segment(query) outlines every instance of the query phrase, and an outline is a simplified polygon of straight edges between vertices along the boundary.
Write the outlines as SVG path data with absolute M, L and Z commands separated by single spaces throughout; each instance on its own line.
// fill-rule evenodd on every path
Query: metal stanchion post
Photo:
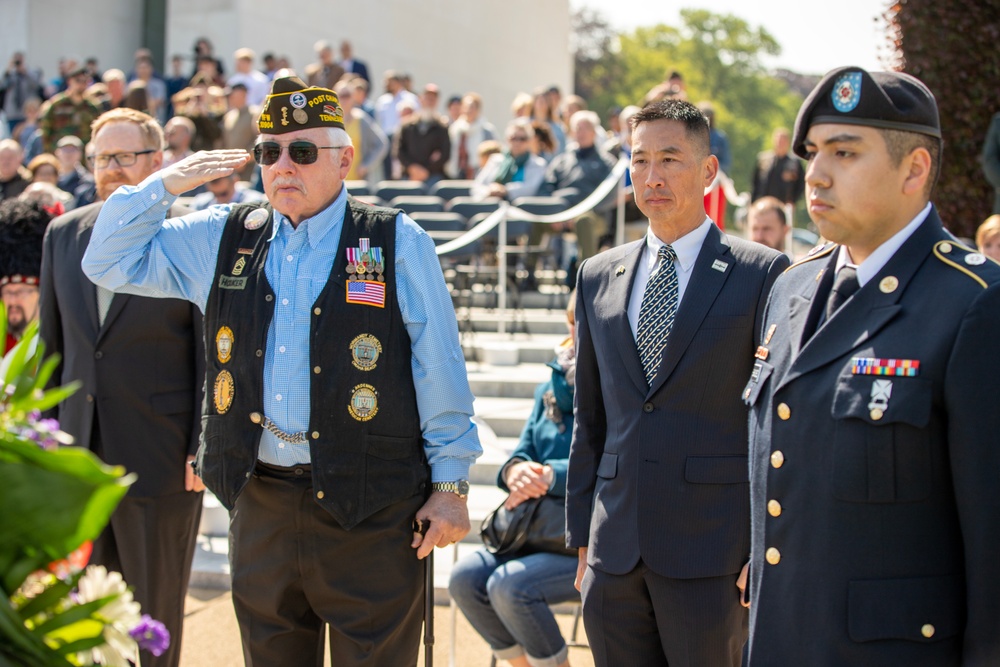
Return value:
M 507 310 L 506 271 L 507 265 L 507 210 L 504 208 L 499 224 L 498 239 L 498 280 L 497 284 L 498 296 L 498 333 L 505 334 Z
M 424 612 L 424 667 L 433 667 L 434 623 L 434 553 L 433 548 L 425 559 L 425 589 Z

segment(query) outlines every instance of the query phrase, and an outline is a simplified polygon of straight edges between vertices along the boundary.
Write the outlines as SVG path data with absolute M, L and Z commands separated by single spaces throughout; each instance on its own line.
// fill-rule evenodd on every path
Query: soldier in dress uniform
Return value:
M 413 667 L 422 626 L 423 558 L 435 547 L 458 542 L 468 531 L 468 468 L 481 451 L 472 418 L 472 403 L 454 311 L 431 238 L 401 211 L 369 206 L 351 198 L 342 183 L 355 157 L 336 93 L 289 77 L 275 80 L 258 121 L 260 136 L 254 149 L 270 204 L 223 205 L 165 221 L 166 206 L 180 194 L 241 167 L 250 157 L 244 149 L 197 153 L 146 179 L 138 188 L 114 193 L 100 214 L 84 266 L 89 277 L 108 289 L 157 296 L 176 296 L 197 303 L 205 314 L 207 367 L 203 438 L 197 461 L 199 475 L 230 511 L 233 596 L 247 665 L 322 665 L 324 627 L 329 627 L 331 664 Z M 413 531 L 413 520 L 431 523 L 424 536 Z
M 941 131 L 935 98 L 923 83 L 907 74 L 844 67 L 828 73 L 804 102 L 796 122 L 793 150 L 809 162 L 806 176 L 809 213 L 829 243 L 789 269 L 774 285 L 752 374 L 742 397 L 752 409 L 750 430 L 752 521 L 750 665 L 867 666 L 1000 665 L 1000 532 L 1000 497 L 995 488 L 1000 475 L 1000 411 L 995 408 L 1000 382 L 1000 356 L 993 352 L 1000 333 L 1000 267 L 949 235 L 929 199 L 941 161 Z

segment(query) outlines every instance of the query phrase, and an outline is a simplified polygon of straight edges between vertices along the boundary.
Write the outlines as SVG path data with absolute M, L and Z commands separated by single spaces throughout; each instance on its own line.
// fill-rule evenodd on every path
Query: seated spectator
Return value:
M 39 116 L 42 103 L 38 97 L 31 97 L 25 101 L 22 108 L 23 120 L 11 130 L 11 137 L 20 143 L 23 149 L 27 149 L 38 127 Z
M 975 239 L 977 247 L 981 253 L 994 260 L 1000 263 L 1000 214 L 994 214 L 987 218 L 980 226 L 977 230 Z
M 570 130 L 575 143 L 573 149 L 556 156 L 548 166 L 545 179 L 539 190 L 539 195 L 561 197 L 570 207 L 585 200 L 608 175 L 615 164 L 615 160 L 595 144 L 600 127 L 597 113 L 584 110 L 575 113 L 570 119 Z M 592 211 L 574 221 L 577 245 L 577 261 L 581 262 L 596 253 L 596 244 L 599 236 L 605 232 L 600 215 Z
M 206 191 L 196 196 L 191 203 L 191 209 L 196 210 L 204 210 L 214 205 L 231 204 L 264 201 L 265 197 L 260 193 L 254 190 L 239 186 L 237 182 L 237 175 L 233 173 L 208 182 L 205 186 Z
M 146 84 L 140 80 L 135 80 L 128 84 L 125 97 L 121 105 L 122 108 L 127 108 L 149 114 L 149 99 Z
M 44 152 L 54 152 L 59 139 L 68 136 L 77 136 L 84 142 L 89 141 L 92 123 L 101 113 L 101 109 L 83 96 L 89 84 L 89 75 L 83 67 L 76 67 L 68 73 L 66 81 L 68 86 L 65 92 L 56 95 L 45 103 L 41 109 L 39 124 L 42 134 Z
M 0 144 L 0 201 L 10 198 L 14 198 L 21 194 L 30 183 L 32 174 L 22 166 L 22 149 L 19 143 L 12 139 L 1 139 Z
M 532 196 L 536 194 L 545 176 L 546 164 L 543 159 L 531 153 L 530 146 L 534 133 L 530 121 L 525 118 L 519 118 L 511 122 L 506 129 L 507 152 L 490 157 L 477 176 L 471 192 L 478 199 L 489 197 L 498 197 L 511 201 L 523 196 Z
M 767 196 L 759 199 L 752 204 L 748 212 L 747 224 L 749 240 L 785 253 L 786 237 L 788 231 L 787 218 L 784 204 L 778 198 Z
M 59 160 L 54 154 L 44 153 L 35 157 L 27 166 L 28 171 L 31 172 L 31 182 L 46 182 L 57 186 L 59 181 L 61 164 Z
M 155 74 L 154 66 L 152 58 L 144 55 L 135 59 L 135 80 L 145 83 L 149 113 L 162 124 L 167 121 L 167 87 L 165 82 Z
M 314 50 L 317 56 L 318 61 L 305 67 L 306 82 L 311 86 L 322 87 L 332 89 L 345 73 L 345 69 L 336 61 L 333 46 L 325 40 L 319 40 L 314 45 Z
M 253 67 L 255 56 L 254 51 L 248 48 L 240 48 L 234 54 L 236 72 L 228 78 L 227 84 L 230 88 L 241 83 L 247 91 L 247 104 L 252 107 L 260 106 L 263 102 L 270 90 L 270 83 L 267 76 Z
M 511 106 L 511 115 L 515 118 L 530 118 L 532 113 L 533 105 L 533 99 L 531 95 L 521 92 L 516 95 Z
M 481 117 L 482 98 L 476 93 L 467 93 L 462 100 L 462 115 L 448 128 L 451 146 L 451 151 L 447 171 L 455 179 L 471 179 L 475 177 L 477 166 L 475 159 L 476 151 L 481 142 L 499 137 L 493 125 Z
M 534 92 L 532 116 L 532 121 L 539 121 L 546 124 L 547 128 L 555 143 L 555 148 L 552 152 L 553 156 L 564 151 L 566 143 L 566 137 L 558 118 L 557 107 L 552 106 L 550 93 L 542 89 L 538 89 Z M 555 94 L 558 95 L 558 89 L 555 89 Z
M 461 117 L 462 101 L 461 96 L 452 96 L 447 100 L 446 111 L 449 126 L 455 122 Z
M 535 155 L 540 157 L 548 164 L 553 159 L 557 152 L 558 146 L 552 132 L 552 127 L 548 122 L 537 120 L 532 120 L 531 124 L 533 132 L 533 137 L 531 143 L 531 152 Z
M 398 132 L 394 148 L 404 178 L 425 182 L 429 186 L 445 178 L 445 168 L 450 152 L 449 130 L 433 110 L 415 114 L 411 100 L 400 101 L 399 114 L 404 120 Z M 411 116 L 407 119 L 407 110 Z
M 375 120 L 375 106 L 368 97 L 370 86 L 369 82 L 363 79 L 356 78 L 352 80 L 352 100 L 353 106 L 366 114 L 371 120 Z
M 488 643 L 495 656 L 515 667 L 534 665 L 569 666 L 568 649 L 550 608 L 553 604 L 579 600 L 579 594 L 574 587 L 577 565 L 577 557 L 552 553 L 494 555 L 482 549 L 460 559 L 453 567 L 449 585 L 451 595 L 472 626 Z M 547 495 L 564 499 L 569 450 L 573 428 L 573 399 L 575 376 L 573 337 L 575 296 L 571 294 L 567 314 L 570 336 L 557 347 L 550 380 L 537 386 L 533 410 L 522 432 L 519 444 L 498 475 L 497 485 L 509 493 L 505 506 L 511 509 L 526 500 Z
M 74 207 L 72 195 L 64 192 L 51 183 L 42 181 L 37 181 L 32 183 L 16 198 L 21 201 L 38 203 L 54 218 Z
M 355 106 L 353 93 L 359 83 L 364 85 L 364 80 L 359 78 L 351 81 L 341 81 L 334 89 L 338 96 L 344 115 L 344 127 L 351 138 L 355 153 L 354 160 L 346 178 L 348 180 L 367 180 L 372 187 L 380 180 L 382 164 L 386 153 L 389 149 L 388 139 L 372 118 Z
M 478 164 L 478 170 L 482 169 L 493 155 L 498 155 L 503 153 L 503 146 L 497 140 L 486 140 L 488 141 L 481 142 L 477 150 Z
M 101 79 L 106 88 L 106 97 L 102 102 L 103 112 L 121 106 L 125 99 L 127 86 L 126 75 L 121 69 L 110 69 L 103 73 Z
M 88 183 L 93 182 L 93 178 L 89 170 L 83 165 L 84 149 L 83 142 L 76 136 L 68 136 L 60 139 L 57 144 L 55 155 L 59 162 L 59 178 L 57 184 L 60 189 L 73 194 L 79 186 Z
M 190 86 L 176 95 L 173 101 L 177 116 L 182 116 L 191 120 L 196 127 L 190 149 L 196 152 L 200 150 L 211 150 L 216 148 L 222 136 L 222 118 L 228 106 L 223 89 L 213 85 L 209 77 L 203 73 L 193 78 Z
M 163 156 L 163 164 L 161 168 L 165 168 L 193 154 L 191 146 L 196 130 L 193 121 L 186 117 L 176 116 L 166 123 L 164 130 L 166 145 Z
M 223 85 L 224 79 L 224 67 L 220 59 L 214 57 L 214 47 L 209 39 L 200 36 L 195 42 L 193 55 L 194 69 L 189 78 L 192 79 L 200 73 L 207 75 L 212 83 L 219 86 Z

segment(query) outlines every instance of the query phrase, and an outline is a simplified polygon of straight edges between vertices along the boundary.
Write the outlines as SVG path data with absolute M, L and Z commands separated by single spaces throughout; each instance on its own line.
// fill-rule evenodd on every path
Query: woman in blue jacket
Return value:
M 568 667 L 568 650 L 549 605 L 580 599 L 573 585 L 577 567 L 577 557 L 551 553 L 513 554 L 497 555 L 481 550 L 459 560 L 453 569 L 449 585 L 450 593 L 471 624 L 489 644 L 495 656 L 515 667 Z M 511 509 L 527 499 L 547 495 L 565 497 L 567 466 L 573 427 L 573 396 L 575 375 L 573 337 L 575 295 L 571 295 L 567 312 L 570 336 L 557 347 L 550 380 L 536 387 L 534 408 L 523 430 L 519 444 L 498 475 L 497 485 L 510 493 L 504 505 Z

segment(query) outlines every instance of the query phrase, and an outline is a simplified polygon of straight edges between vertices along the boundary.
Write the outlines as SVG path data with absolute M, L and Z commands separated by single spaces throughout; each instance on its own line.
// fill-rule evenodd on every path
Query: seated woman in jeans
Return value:
M 513 667 L 568 667 L 568 650 L 549 605 L 579 599 L 574 583 L 577 565 L 576 557 L 550 553 L 496 555 L 480 550 L 461 559 L 453 569 L 449 586 L 450 593 L 471 624 L 488 643 L 497 659 L 506 660 Z M 565 494 L 567 463 L 573 427 L 574 356 L 573 337 L 575 295 L 570 295 L 568 317 L 570 336 L 556 349 L 557 357 L 551 362 L 552 378 L 536 388 L 534 409 L 522 433 L 519 445 L 498 475 L 498 485 L 510 494 L 505 504 L 510 509 L 528 499 L 548 494 L 562 498 Z

